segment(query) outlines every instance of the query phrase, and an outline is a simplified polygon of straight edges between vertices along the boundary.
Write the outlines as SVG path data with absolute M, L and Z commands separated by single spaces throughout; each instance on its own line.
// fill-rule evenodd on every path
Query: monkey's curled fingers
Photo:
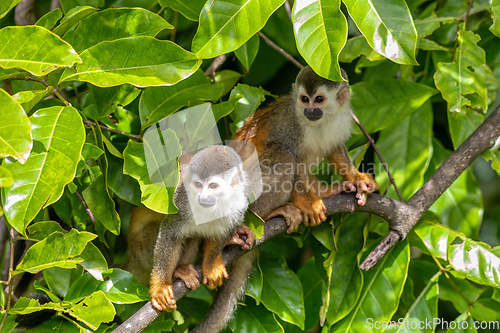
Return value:
M 235 231 L 231 236 L 231 237 L 228 241 L 227 245 L 235 244 L 239 245 L 244 249 L 250 249 L 254 242 L 256 237 L 254 231 L 244 225 L 240 225 Z M 240 238 L 243 236 L 245 239 Z
M 357 189 L 354 183 L 350 181 L 343 181 L 335 187 L 332 191 L 330 195 L 335 195 L 339 194 L 343 192 L 357 192 Z
M 326 208 L 322 200 L 316 197 L 316 200 L 312 200 L 312 198 L 304 198 L 300 197 L 293 201 L 293 202 L 302 212 L 305 226 L 315 226 L 321 224 L 326 218 Z
M 299 226 L 302 221 L 302 212 L 295 205 L 291 204 L 286 204 L 279 207 L 266 216 L 264 219 L 265 220 L 278 216 L 282 216 L 285 220 L 288 227 L 287 232 L 288 233 L 296 232 Z
M 209 271 L 203 273 L 203 283 L 207 285 L 208 288 L 213 289 L 223 284 L 223 279 L 228 277 L 228 274 L 223 263 L 220 265 L 214 265 L 213 270 Z
M 177 267 L 173 274 L 175 278 L 180 278 L 185 284 L 187 288 L 194 290 L 200 286 L 200 283 L 198 279 L 199 275 L 198 273 L 192 264 L 187 264 L 185 265 L 181 265 Z
M 177 308 L 176 301 L 175 302 L 172 286 L 171 284 L 165 284 L 161 285 L 154 285 L 150 287 L 151 300 L 152 304 L 157 310 L 162 311 L 166 311 L 170 312 Z
M 371 193 L 379 189 L 379 186 L 373 178 L 371 174 L 365 173 L 359 173 L 356 177 L 354 183 L 357 188 L 357 192 L 356 197 L 358 200 L 358 205 L 362 206 L 366 204 L 367 194 Z

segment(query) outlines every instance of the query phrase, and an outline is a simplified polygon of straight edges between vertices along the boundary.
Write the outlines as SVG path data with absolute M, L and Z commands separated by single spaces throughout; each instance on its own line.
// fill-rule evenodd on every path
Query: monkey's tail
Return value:
M 249 276 L 253 268 L 258 253 L 256 249 L 247 253 L 232 263 L 228 274 L 229 276 L 220 289 L 205 319 L 190 332 L 193 333 L 218 333 L 223 330 L 232 317 L 237 307 L 237 302 L 243 298 Z

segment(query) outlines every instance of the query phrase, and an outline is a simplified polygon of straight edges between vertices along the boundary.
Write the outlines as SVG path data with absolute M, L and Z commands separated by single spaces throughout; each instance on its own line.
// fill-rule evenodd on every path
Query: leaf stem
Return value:
M 95 219 L 87 204 L 80 194 L 76 191 L 74 193 L 76 197 L 77 197 L 84 207 L 87 213 L 91 219 L 92 223 L 95 223 Z
M 376 146 L 373 139 L 361 124 L 359 120 L 356 116 L 351 109 L 351 114 L 354 120 L 365 136 L 367 137 L 368 141 L 373 148 L 380 160 L 382 164 L 388 175 L 390 182 L 393 186 L 400 200 L 401 201 L 405 201 L 404 200 L 397 186 L 393 177 L 388 168 L 387 164 L 383 158 L 380 152 Z
M 84 120 L 83 123 L 88 126 L 90 127 L 93 126 L 98 126 L 103 129 L 108 131 L 126 136 L 131 138 L 139 142 L 142 142 L 142 136 L 129 133 L 128 133 L 118 130 L 99 124 L 93 122 L 89 120 Z
M 15 76 L 8 79 L 13 80 L 19 80 L 32 81 L 40 83 L 46 86 L 47 87 L 51 88 L 53 94 L 67 106 L 73 106 L 65 99 L 64 99 L 57 89 L 46 82 L 46 78 L 44 79 L 28 76 Z

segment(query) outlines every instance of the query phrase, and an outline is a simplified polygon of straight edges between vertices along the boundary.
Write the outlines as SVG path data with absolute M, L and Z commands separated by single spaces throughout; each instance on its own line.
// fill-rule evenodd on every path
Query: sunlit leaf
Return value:
M 62 17 L 63 15 L 62 11 L 60 8 L 56 8 L 42 16 L 35 24 L 43 27 L 49 30 L 51 30 Z
M 3 187 L 8 187 L 12 185 L 13 183 L 13 178 L 11 172 L 7 169 L 0 165 L 0 188 Z
M 206 1 L 207 0 L 192 0 L 188 1 L 176 0 L 160 0 L 159 3 L 162 7 L 169 7 L 176 11 L 180 12 L 184 16 L 188 19 L 192 21 L 198 21 L 200 13 Z
M 234 52 L 235 55 L 246 70 L 249 71 L 256 57 L 259 50 L 260 42 L 260 38 L 256 35 L 252 36 L 246 43 L 236 50 Z
M 9 121 L 2 121 L 0 124 L 0 158 L 3 158 L 11 156 L 23 164 L 26 162 L 33 145 L 32 141 L 31 124 L 24 111 L 17 101 L 15 97 L 11 96 L 6 92 L 0 88 L 0 105 L 2 106 L 0 109 L 0 118 Z
M 493 22 L 492 26 L 490 26 L 490 31 L 498 37 L 500 38 L 500 0 L 491 0 L 491 7 Z
M 60 23 L 53 31 L 56 35 L 62 36 L 73 26 L 86 17 L 96 12 L 97 8 L 89 6 L 78 6 L 73 8 L 68 12 L 66 14 L 60 22 Z
M 306 1 L 296 1 L 293 8 L 293 16 L 294 30 L 298 49 L 300 53 L 317 74 L 335 81 L 343 81 L 338 62 L 339 54 L 346 42 L 347 38 L 347 22 L 344 15 L 340 9 L 340 0 L 331 1 L 329 0 L 310 0 Z
M 201 64 L 201 60 L 197 59 L 195 55 L 183 49 L 173 42 L 158 40 L 151 37 L 141 36 L 102 42 L 87 49 L 80 54 L 83 63 L 76 66 L 76 73 L 71 70 L 66 70 L 61 79 L 63 81 L 76 80 L 89 82 L 100 87 L 109 87 L 129 83 L 139 87 L 172 85 L 186 78 L 195 72 Z
M 27 113 L 39 102 L 45 97 L 51 93 L 52 89 L 51 87 L 48 87 L 44 90 L 22 91 L 12 96 L 22 107 L 25 112 Z
M 135 277 L 128 272 L 118 269 L 111 269 L 103 274 L 106 280 L 99 284 L 98 288 L 103 291 L 106 296 L 111 302 L 121 304 L 126 304 L 149 300 L 150 296 L 148 288 L 139 283 Z
M 350 15 L 361 32 L 365 37 L 372 48 L 379 53 L 395 62 L 400 64 L 417 65 L 415 58 L 415 54 L 417 39 L 417 33 L 409 9 L 404 1 L 394 0 L 387 1 L 373 0 L 343 0 L 346 6 Z
M 0 19 L 6 15 L 12 8 L 18 4 L 21 0 L 3 0 L 0 4 Z
M 39 26 L 8 26 L 0 30 L 0 40 L 4 41 L 0 53 L 0 66 L 6 69 L 15 68 L 21 68 L 37 76 L 46 75 L 52 71 L 60 67 L 69 67 L 76 63 L 82 63 L 81 59 L 75 51 L 70 45 L 48 30 Z
M 192 50 L 198 57 L 206 59 L 215 57 L 219 55 L 233 51 L 239 48 L 263 27 L 270 16 L 283 2 L 283 0 L 209 0 L 203 8 L 200 14 L 200 21 L 198 30 L 193 39 L 192 46 Z

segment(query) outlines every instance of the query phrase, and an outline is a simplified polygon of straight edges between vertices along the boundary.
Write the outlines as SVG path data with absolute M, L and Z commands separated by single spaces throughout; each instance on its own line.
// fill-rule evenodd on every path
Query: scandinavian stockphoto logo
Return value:
M 202 149 L 212 145 L 222 145 L 223 143 L 216 124 L 216 120 L 210 103 L 205 103 L 175 113 L 165 118 L 147 129 L 144 135 L 144 150 L 147 167 L 151 182 L 156 185 L 169 188 L 175 188 L 179 181 L 179 171 L 188 166 L 191 157 Z M 242 161 L 242 169 L 247 175 L 249 182 L 249 199 L 250 203 L 256 200 L 262 193 L 262 177 L 256 149 L 252 143 L 238 140 L 225 140 L 224 144 L 231 147 L 237 151 Z M 196 224 L 202 224 L 223 217 L 223 213 L 204 208 L 189 196 L 190 206 Z

